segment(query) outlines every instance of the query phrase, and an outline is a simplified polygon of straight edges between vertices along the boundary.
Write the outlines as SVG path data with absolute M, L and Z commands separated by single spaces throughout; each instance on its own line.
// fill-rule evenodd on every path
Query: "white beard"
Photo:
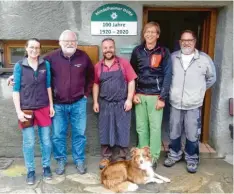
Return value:
M 73 55 L 75 53 L 76 49 L 77 48 L 64 48 L 63 51 L 65 54 Z
M 193 48 L 186 47 L 182 48 L 181 46 L 181 50 L 183 54 L 188 55 L 192 54 L 194 50 Z

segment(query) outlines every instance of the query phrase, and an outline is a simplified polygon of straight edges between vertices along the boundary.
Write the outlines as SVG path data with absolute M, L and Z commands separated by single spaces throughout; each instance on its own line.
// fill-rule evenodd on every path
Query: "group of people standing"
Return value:
M 40 41 L 36 39 L 29 39 L 25 47 L 27 55 L 20 61 L 15 64 L 13 77 L 9 78 L 8 82 L 13 86 L 13 98 L 23 136 L 23 150 L 27 174 L 27 184 L 34 184 L 35 180 L 34 149 L 35 140 L 34 125 L 38 126 L 42 156 L 43 178 L 52 179 L 50 164 L 51 149 L 53 151 L 53 155 L 57 162 L 56 174 L 61 175 L 65 173 L 65 166 L 67 162 L 66 145 L 66 138 L 69 121 L 71 125 L 72 137 L 72 154 L 73 160 L 79 174 L 86 173 L 85 157 L 86 139 L 85 133 L 86 127 L 86 108 L 87 98 L 92 92 L 93 98 L 93 110 L 99 115 L 98 126 L 101 148 L 101 160 L 98 168 L 102 169 L 113 161 L 124 160 L 128 159 L 128 151 L 130 138 L 131 112 L 133 104 L 135 105 L 136 123 L 136 130 L 138 137 L 138 147 L 150 146 L 152 158 L 152 163 L 155 168 L 161 152 L 161 126 L 166 99 L 169 97 L 170 107 L 170 115 L 169 128 L 170 142 L 168 156 L 164 162 L 164 166 L 171 167 L 182 158 L 181 141 L 182 130 L 186 135 L 186 145 L 184 151 L 187 164 L 187 170 L 192 173 L 196 172 L 199 162 L 199 139 L 201 132 L 201 110 L 206 90 L 216 82 L 216 73 L 214 64 L 209 56 L 195 48 L 196 42 L 196 35 L 190 30 L 183 31 L 180 38 L 180 50 L 170 54 L 169 50 L 157 42 L 160 35 L 160 27 L 158 23 L 150 22 L 143 27 L 144 42 L 133 50 L 130 61 L 116 55 L 115 42 L 112 38 L 105 38 L 101 44 L 103 59 L 94 66 L 87 54 L 77 48 L 77 37 L 75 32 L 66 29 L 60 36 L 59 41 L 60 48 L 44 57 L 40 57 Z M 24 128 L 22 124 L 33 118 L 32 125 Z M 50 136 L 50 127 L 52 123 L 52 140 Z M 28 109 L 32 111 L 31 115 L 27 114 Z

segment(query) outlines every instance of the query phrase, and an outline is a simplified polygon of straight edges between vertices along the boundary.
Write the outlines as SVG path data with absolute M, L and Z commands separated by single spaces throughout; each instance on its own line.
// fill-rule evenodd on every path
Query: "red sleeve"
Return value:
M 125 74 L 125 77 L 127 82 L 131 82 L 133 80 L 137 78 L 137 76 L 130 63 L 128 63 L 130 62 L 126 60 L 122 60 L 124 61 L 122 62 Z
M 98 62 L 95 66 L 95 71 L 94 82 L 95 84 L 99 84 L 100 74 L 100 65 Z

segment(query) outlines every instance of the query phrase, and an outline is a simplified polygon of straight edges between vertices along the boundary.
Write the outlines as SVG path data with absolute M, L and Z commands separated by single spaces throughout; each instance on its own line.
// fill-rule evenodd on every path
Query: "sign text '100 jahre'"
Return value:
M 101 29 L 100 32 L 100 34 L 120 34 L 118 35 L 124 34 L 128 34 L 129 32 L 129 31 L 124 29 L 120 29 L 118 28 L 125 27 L 126 27 L 126 24 L 117 22 L 104 22 L 102 26 L 102 27 L 106 29 Z M 114 29 L 116 27 L 119 29 Z
M 112 22 L 105 22 L 104 24 L 103 22 L 103 27 L 125 27 L 126 25 L 126 24 L 118 22 L 117 23 L 115 22 L 110 23 Z

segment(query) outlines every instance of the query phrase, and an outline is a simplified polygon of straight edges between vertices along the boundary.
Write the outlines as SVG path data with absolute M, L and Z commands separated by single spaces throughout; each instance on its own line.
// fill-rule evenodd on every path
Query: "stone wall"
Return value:
M 210 134 L 210 141 L 214 146 L 220 155 L 233 154 L 233 141 L 230 137 L 229 124 L 233 123 L 233 118 L 229 114 L 229 106 L 228 102 L 229 98 L 233 98 L 233 44 L 233 7 L 230 2 L 230 6 L 224 7 L 226 8 L 219 9 L 219 15 L 217 25 L 215 48 L 215 59 L 214 59 L 217 69 L 217 82 L 213 88 L 212 93 L 211 117 Z

